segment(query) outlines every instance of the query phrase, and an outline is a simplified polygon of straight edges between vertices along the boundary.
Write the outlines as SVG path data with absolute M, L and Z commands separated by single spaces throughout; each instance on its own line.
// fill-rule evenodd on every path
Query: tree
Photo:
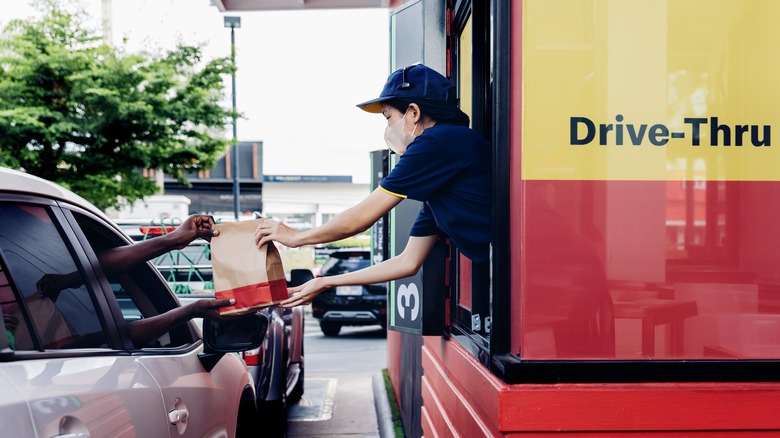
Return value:
M 132 54 L 101 43 L 100 35 L 85 26 L 86 14 L 80 11 L 72 12 L 58 0 L 47 0 L 42 3 L 45 14 L 43 18 L 27 22 L 18 20 L 8 24 L 0 42 L 0 165 L 19 169 L 65 186 L 102 208 L 119 206 L 121 197 L 129 203 L 158 191 L 154 182 L 142 176 L 138 170 L 145 168 L 161 169 L 186 183 L 185 170 L 209 169 L 230 140 L 224 137 L 225 127 L 232 120 L 233 111 L 220 105 L 223 98 L 223 77 L 235 68 L 227 57 L 204 62 L 199 46 L 184 45 L 158 55 L 140 53 Z

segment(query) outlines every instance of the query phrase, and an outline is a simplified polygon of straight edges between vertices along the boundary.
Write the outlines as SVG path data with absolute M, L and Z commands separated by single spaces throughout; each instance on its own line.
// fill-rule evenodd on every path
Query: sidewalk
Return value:
M 382 399 L 376 397 L 372 388 L 372 379 L 370 375 L 343 374 L 336 377 L 323 378 L 315 377 L 306 383 L 312 388 L 312 392 L 307 387 L 305 396 L 298 405 L 291 406 L 288 412 L 288 438 L 301 438 L 306 437 L 329 438 L 351 437 L 360 438 L 385 438 L 385 435 L 381 435 L 377 413 L 376 401 Z M 303 410 L 309 414 L 304 417 L 300 415 Z M 320 397 L 324 393 L 325 399 L 323 404 Z
M 312 394 L 301 403 L 291 407 L 289 411 L 288 437 L 317 437 L 321 438 L 338 437 L 394 438 L 392 415 L 385 389 L 381 372 L 377 372 L 371 378 L 370 385 L 364 377 L 352 378 L 332 379 L 311 380 Z M 334 403 L 323 407 L 313 406 L 305 400 L 315 400 L 323 389 L 327 390 L 336 389 Z M 309 413 L 305 418 L 300 415 L 304 412 Z M 334 409 L 337 403 L 339 409 Z
M 288 409 L 288 437 L 295 438 L 311 437 L 322 438 L 352 437 L 357 438 L 393 438 L 392 415 L 384 385 L 381 369 L 386 367 L 386 345 L 383 337 L 370 329 L 350 334 L 350 328 L 343 328 L 347 332 L 335 338 L 323 337 L 310 317 L 306 324 L 305 354 L 306 362 L 304 395 L 301 401 Z

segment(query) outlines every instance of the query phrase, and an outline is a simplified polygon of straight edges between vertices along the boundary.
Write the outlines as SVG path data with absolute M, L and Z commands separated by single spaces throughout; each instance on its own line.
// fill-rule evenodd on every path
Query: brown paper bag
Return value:
M 279 252 L 273 243 L 268 244 L 259 250 L 256 245 L 254 235 L 259 224 L 264 219 L 226 223 L 214 225 L 214 229 L 219 230 L 220 235 L 211 239 L 213 277 L 216 299 L 236 298 L 235 305 L 220 308 L 220 315 L 236 315 L 250 313 L 260 308 L 276 304 L 288 297 L 284 270 Z

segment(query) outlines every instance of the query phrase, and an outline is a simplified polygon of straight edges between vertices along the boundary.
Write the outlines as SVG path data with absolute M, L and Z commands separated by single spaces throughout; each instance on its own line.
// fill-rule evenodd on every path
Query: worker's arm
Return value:
M 321 226 L 307 231 L 297 232 L 281 222 L 269 220 L 262 221 L 255 234 L 255 242 L 259 248 L 272 240 L 293 248 L 307 245 L 331 242 L 353 236 L 367 229 L 399 203 L 403 200 L 403 198 L 392 195 L 378 188 L 357 205 L 346 210 Z
M 378 264 L 360 270 L 334 276 L 318 277 L 311 280 L 303 285 L 289 289 L 290 297 L 280 303 L 280 307 L 292 307 L 304 304 L 308 304 L 323 290 L 339 286 L 370 284 L 383 282 L 406 277 L 416 274 L 427 257 L 439 237 L 437 235 L 421 237 L 410 237 L 404 251 L 399 255 Z

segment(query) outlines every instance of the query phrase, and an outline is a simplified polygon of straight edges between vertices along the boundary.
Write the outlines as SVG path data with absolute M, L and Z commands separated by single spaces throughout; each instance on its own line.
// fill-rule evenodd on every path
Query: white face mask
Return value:
M 415 138 L 414 131 L 415 133 L 417 125 L 416 123 L 413 130 L 410 134 L 404 133 L 405 121 L 405 117 L 406 113 L 404 113 L 402 119 L 388 126 L 385 132 L 384 138 L 390 149 L 397 154 L 401 155 L 405 152 L 407 147 Z

